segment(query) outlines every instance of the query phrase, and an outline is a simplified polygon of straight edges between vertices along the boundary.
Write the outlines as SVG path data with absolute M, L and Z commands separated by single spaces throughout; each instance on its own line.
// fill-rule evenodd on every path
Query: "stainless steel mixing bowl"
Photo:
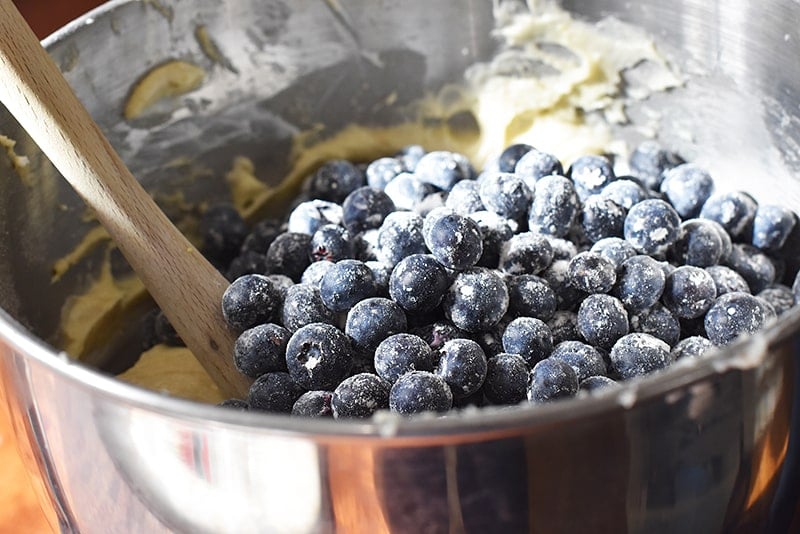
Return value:
M 798 495 L 798 313 L 793 313 L 764 336 L 692 366 L 680 366 L 613 395 L 540 407 L 434 420 L 373 422 L 310 421 L 217 409 L 135 388 L 59 355 L 52 346 L 63 301 L 81 285 L 93 262 L 51 284 L 51 263 L 76 245 L 87 229 L 80 203 L 5 111 L 0 108 L 0 132 L 19 141 L 17 151 L 31 157 L 31 177 L 23 181 L 0 156 L 0 377 L 17 429 L 31 446 L 31 456 L 64 531 L 99 532 L 648 532 L 749 532 L 787 529 Z M 352 121 L 386 124 L 402 120 L 401 106 L 448 81 L 459 80 L 465 67 L 492 54 L 492 4 L 483 0 L 341 1 L 295 0 L 169 0 L 153 1 L 115 0 L 66 27 L 45 41 L 52 55 L 136 175 L 152 190 L 180 182 L 181 173 L 168 163 L 185 154 L 219 176 L 229 164 L 232 146 L 255 161 L 265 180 L 277 180 L 286 169 L 286 153 L 293 133 L 319 121 L 333 131 Z M 652 98 L 645 104 L 662 112 L 661 135 L 665 142 L 711 168 L 718 180 L 800 209 L 800 65 L 800 3 L 788 2 L 595 0 L 564 5 L 589 21 L 610 14 L 646 28 L 690 80 L 685 87 Z M 202 91 L 133 126 L 122 119 L 122 104 L 136 78 L 152 66 L 175 57 L 189 59 L 210 69 Z M 194 37 L 201 24 L 226 54 L 227 65 L 212 67 Z M 190 194 L 211 198 L 225 193 L 217 180 L 184 184 Z M 395 90 L 396 104 L 375 114 L 373 103 Z M 108 370 L 125 351 L 119 346 L 109 353 Z

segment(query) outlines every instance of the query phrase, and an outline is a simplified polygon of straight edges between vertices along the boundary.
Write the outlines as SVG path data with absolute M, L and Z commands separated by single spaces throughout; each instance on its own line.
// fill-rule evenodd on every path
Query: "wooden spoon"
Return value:
M 0 0 L 0 100 L 82 198 L 109 233 L 184 341 L 226 395 L 246 398 L 250 380 L 235 369 L 232 358 L 235 335 L 225 324 L 221 310 L 221 297 L 229 283 L 174 226 L 132 175 L 79 100 L 11 0 Z

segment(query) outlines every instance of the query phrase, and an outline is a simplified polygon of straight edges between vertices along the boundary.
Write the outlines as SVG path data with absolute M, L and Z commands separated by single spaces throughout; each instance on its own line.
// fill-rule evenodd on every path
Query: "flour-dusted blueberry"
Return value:
M 768 256 L 759 249 L 751 245 L 743 244 L 734 244 L 731 252 L 727 259 L 726 264 L 740 274 L 746 281 L 749 287 L 753 293 L 757 293 L 768 287 L 776 281 L 776 272 L 775 265 Z
M 388 337 L 406 330 L 407 326 L 406 316 L 402 308 L 394 301 L 384 298 L 375 297 L 365 299 L 355 304 L 348 312 L 345 327 L 345 333 L 350 337 L 353 347 L 359 351 L 371 354 L 380 343 Z
M 535 183 L 534 194 L 528 215 L 529 230 L 556 237 L 565 237 L 569 232 L 580 210 L 580 206 L 573 182 L 561 175 L 551 175 L 542 178 Z
M 560 360 L 548 358 L 537 363 L 530 372 L 527 393 L 528 400 L 535 403 L 548 402 L 564 398 L 574 397 L 578 391 L 578 378 L 572 366 Z
M 438 363 L 438 355 L 425 340 L 416 335 L 405 333 L 399 333 L 388 337 L 381 342 L 375 350 L 374 357 L 375 372 L 381 377 L 391 383 L 396 382 L 399 377 L 408 372 L 416 370 L 432 372 Z
M 342 331 L 331 325 L 322 323 L 313 323 L 302 327 L 293 333 L 286 346 L 286 362 L 289 373 L 293 381 L 306 390 L 327 390 L 335 388 L 347 374 L 353 360 L 353 353 L 350 341 Z
M 445 343 L 439 351 L 439 360 L 436 373 L 445 380 L 452 390 L 454 399 L 463 398 L 475 393 L 483 385 L 487 370 L 487 360 L 484 352 L 477 342 L 467 339 L 455 339 Z
M 238 371 L 247 376 L 255 378 L 268 372 L 286 370 L 285 354 L 286 346 L 291 335 L 289 331 L 276 324 L 268 323 L 255 326 L 241 333 L 236 340 L 234 347 L 234 363 Z
M 324 418 L 333 417 L 333 413 L 331 405 L 333 391 L 315 390 L 305 392 L 295 402 L 291 411 L 291 415 L 296 416 L 314 418 Z
M 355 259 L 365 262 L 368 261 L 377 261 L 377 248 L 379 229 L 371 229 L 362 233 L 352 236 L 352 240 L 355 253 Z
M 486 209 L 483 203 L 479 192 L 480 184 L 474 180 L 464 180 L 455 184 L 449 192 L 444 205 L 462 215 L 466 215 Z
M 634 312 L 643 310 L 651 307 L 658 302 L 662 295 L 665 284 L 666 276 L 659 262 L 647 255 L 635 255 L 622 262 L 616 285 L 613 290 L 613 295 L 619 298 L 627 309 Z
M 295 285 L 288 289 L 284 298 L 281 314 L 283 326 L 292 332 L 312 323 L 320 323 L 333 324 L 335 320 L 335 314 L 325 306 L 318 287 L 304 283 Z
M 649 334 L 665 342 L 670 346 L 676 345 L 681 335 L 681 324 L 677 317 L 666 307 L 660 303 L 657 303 L 650 308 L 630 314 L 629 319 L 630 328 L 631 332 Z
M 375 252 L 380 261 L 392 267 L 405 258 L 415 254 L 426 254 L 427 250 L 423 235 L 423 218 L 418 214 L 411 212 L 393 212 L 386 217 L 378 232 L 378 240 Z
M 346 259 L 335 263 L 325 274 L 320 285 L 320 295 L 326 307 L 335 312 L 343 312 L 348 310 L 361 300 L 375 296 L 377 291 L 372 271 L 362 261 Z
M 359 373 L 345 379 L 334 389 L 331 404 L 334 418 L 340 419 L 353 418 L 367 418 L 372 416 L 375 412 L 389 408 L 389 396 L 391 385 L 376 375 L 369 373 Z
M 675 209 L 666 202 L 658 199 L 648 199 L 635 205 L 629 210 L 624 223 L 624 238 L 631 243 L 639 253 L 652 255 L 663 255 L 669 247 L 679 236 L 680 218 Z
M 509 173 L 514 173 L 519 160 L 525 155 L 534 149 L 532 146 L 522 143 L 511 145 L 504 149 L 497 160 L 497 167 L 500 172 Z
M 470 218 L 453 213 L 437 217 L 428 230 L 424 235 L 426 244 L 432 255 L 446 268 L 456 270 L 462 270 L 474 266 L 481 257 L 483 250 L 483 238 L 478 225 Z
M 580 382 L 579 387 L 580 392 L 592 393 L 612 390 L 621 388 L 620 384 L 611 378 L 604 376 L 591 376 Z
M 290 287 L 296 284 L 291 278 L 282 274 L 268 274 L 267 277 L 273 284 L 278 291 L 282 299 L 285 298 L 286 293 Z
M 566 260 L 553 261 L 540 275 L 546 281 L 556 295 L 557 309 L 562 310 L 575 310 L 587 294 L 571 284 L 569 276 L 569 266 L 570 262 Z
M 349 194 L 365 184 L 364 176 L 357 166 L 346 160 L 332 160 L 323 164 L 308 179 L 306 188 L 311 198 L 334 202 L 338 204 L 342 203 Z
M 721 233 L 725 231 L 710 220 L 704 219 L 690 219 L 681 223 L 678 239 L 672 244 L 668 255 L 671 260 L 680 265 L 691 265 L 701 267 L 706 267 L 718 264 L 723 259 L 724 247 L 723 239 Z
M 516 164 L 513 172 L 525 181 L 529 188 L 533 189 L 535 183 L 544 177 L 551 175 L 563 175 L 564 171 L 561 162 L 553 155 L 534 148 L 522 156 Z
M 548 267 L 553 259 L 553 250 L 549 240 L 543 235 L 532 231 L 516 234 L 502 246 L 500 255 L 499 268 L 506 273 L 511 275 L 532 274 L 538 274 Z
M 449 385 L 441 376 L 427 371 L 411 371 L 400 377 L 391 387 L 389 398 L 389 410 L 406 416 L 427 412 L 445 413 L 453 407 L 453 394 Z
M 448 341 L 460 338 L 470 338 L 469 334 L 458 328 L 448 321 L 440 321 L 412 328 L 409 332 L 424 340 L 433 351 L 437 351 Z
M 250 410 L 278 413 L 291 413 L 294 404 L 304 391 L 302 387 L 295 383 L 287 372 L 271 372 L 262 375 L 255 380 L 249 389 L 247 401 Z
M 577 324 L 578 321 L 576 312 L 564 310 L 557 310 L 550 319 L 546 322 L 553 336 L 554 347 L 565 341 L 581 340 Z
M 486 377 L 483 388 L 483 392 L 487 400 L 493 405 L 514 405 L 526 400 L 529 369 L 522 357 L 515 354 L 501 353 L 488 359 Z
M 368 165 L 365 171 L 366 182 L 368 186 L 378 189 L 383 190 L 389 182 L 406 169 L 398 158 L 388 157 L 384 157 L 373 161 Z
M 270 280 L 265 276 L 257 274 L 249 274 L 236 279 L 223 293 L 221 305 L 223 316 L 227 324 L 233 328 L 241 331 L 259 324 L 271 322 L 276 316 L 280 307 L 281 295 Z
M 299 281 L 303 273 L 310 263 L 309 254 L 308 255 L 311 237 L 310 234 L 286 232 L 277 236 L 270 246 L 267 253 L 267 260 L 270 266 L 271 272 L 277 274 L 283 274 L 295 281 Z
M 603 198 L 610 199 L 627 211 L 634 205 L 650 197 L 643 187 L 633 180 L 620 177 L 616 180 L 606 185 L 598 195 Z
M 591 376 L 605 375 L 607 371 L 606 365 L 602 355 L 595 347 L 579 341 L 564 341 L 555 346 L 549 358 L 560 360 L 570 365 L 575 372 L 580 382 Z
M 613 288 L 617 278 L 615 266 L 613 262 L 596 253 L 586 251 L 578 254 L 569 261 L 568 270 L 568 278 L 571 285 L 586 293 L 607 293 Z
M 622 337 L 611 347 L 610 356 L 611 366 L 616 375 L 625 380 L 647 375 L 655 371 L 669 366 L 672 362 L 669 345 L 663 341 L 651 335 L 643 333 L 632 333 Z
M 309 258 L 311 262 L 318 262 L 324 260 L 331 262 L 336 262 L 342 259 L 349 259 L 354 257 L 354 249 L 349 232 L 341 226 L 328 224 L 322 226 L 313 234 L 309 243 Z
M 343 217 L 342 209 L 340 205 L 332 202 L 316 199 L 301 203 L 291 211 L 288 219 L 287 232 L 312 235 L 321 226 L 328 224 L 341 224 Z
M 621 301 L 615 297 L 605 294 L 593 294 L 585 298 L 578 309 L 577 318 L 577 324 L 580 335 L 591 344 L 606 349 L 611 348 L 618 339 L 629 332 L 628 315 Z
M 473 175 L 474 171 L 468 161 L 463 155 L 451 152 L 443 151 L 433 151 L 424 155 L 418 162 L 414 170 L 414 174 L 421 182 L 430 184 L 440 189 L 448 191 L 458 182 L 465 179 L 469 179 Z
M 409 313 L 417 313 L 428 312 L 436 308 L 441 303 L 450 284 L 450 279 L 444 267 L 432 255 L 414 254 L 400 261 L 393 270 L 389 282 L 389 293 L 392 299 Z
M 577 194 L 583 200 L 594 194 L 600 193 L 605 186 L 614 181 L 616 177 L 610 160 L 604 156 L 590 155 L 586 155 L 576 159 L 569 168 L 568 175 L 574 182 Z
M 784 207 L 775 205 L 758 205 L 753 223 L 752 244 L 765 251 L 776 251 L 782 248 L 796 223 L 796 216 L 792 211 Z
M 497 268 L 500 258 L 500 254 L 503 244 L 513 237 L 518 226 L 515 222 L 489 211 L 478 211 L 468 215 L 471 219 L 477 223 L 483 239 L 483 249 L 482 254 L 477 263 L 478 266 L 492 268 Z
M 782 284 L 774 284 L 759 292 L 756 296 L 764 300 L 772 306 L 778 316 L 782 315 L 791 309 L 795 303 L 794 294 L 790 288 Z
M 423 217 L 427 217 L 427 214 L 437 208 L 446 207 L 445 203 L 448 193 L 443 191 L 435 191 L 426 195 L 421 202 L 414 206 L 413 211 Z
M 702 316 L 711 306 L 716 298 L 716 287 L 713 279 L 707 271 L 699 267 L 691 266 L 681 266 L 676 269 L 667 277 L 662 298 L 664 305 L 678 317 L 684 319 L 693 319 Z
M 394 266 L 378 261 L 364 261 L 365 265 L 369 268 L 372 273 L 376 289 L 376 296 L 383 297 L 389 297 L 389 285 L 390 277 Z
M 367 230 L 379 228 L 387 215 L 395 211 L 395 205 L 390 197 L 384 191 L 367 186 L 363 186 L 353 191 L 346 197 L 342 205 L 344 226 L 353 234 L 361 233 Z
M 400 150 L 395 156 L 403 165 L 404 169 L 408 172 L 414 172 L 415 169 L 419 161 L 426 153 L 425 149 L 419 145 L 408 145 Z
M 212 264 L 221 267 L 226 267 L 238 254 L 243 243 L 249 232 L 247 225 L 240 214 L 231 204 L 222 203 L 210 207 L 202 215 L 200 223 L 200 231 L 202 238 L 201 248 L 203 255 L 207 257 Z
M 508 290 L 505 283 L 501 277 L 493 271 L 485 268 L 475 267 L 458 273 L 454 281 L 447 292 L 444 299 L 443 304 L 446 317 L 457 327 L 465 331 L 473 333 L 486 331 L 498 323 L 507 311 L 509 300 Z
M 261 254 L 251 251 L 245 251 L 238 254 L 230 263 L 225 273 L 226 278 L 231 281 L 246 274 L 266 274 L 271 268 L 269 262 L 265 254 Z
M 504 316 L 495 326 L 486 331 L 462 337 L 468 337 L 477 341 L 488 358 L 504 352 L 502 338 L 507 325 L 511 320 L 508 316 Z
M 632 174 L 641 180 L 649 188 L 654 191 L 659 189 L 663 176 L 664 171 L 684 163 L 683 159 L 675 153 L 665 149 L 656 141 L 649 140 L 641 143 L 632 153 L 629 162 Z
M 706 201 L 712 194 L 714 187 L 713 179 L 706 170 L 691 163 L 685 163 L 672 168 L 665 171 L 660 187 L 660 190 L 664 196 L 672 205 L 681 217 L 685 219 L 697 217 Z
M 322 260 L 324 261 L 316 261 L 311 263 L 306 269 L 301 276 L 300 283 L 303 284 L 309 284 L 319 288 L 323 278 L 326 273 L 334 264 L 332 261 Z
M 527 215 L 532 199 L 532 192 L 522 179 L 513 174 L 504 172 L 497 172 L 484 177 L 479 186 L 479 196 L 486 209 L 506 218 L 518 221 L 523 221 Z
M 508 313 L 517 317 L 523 316 L 532 317 L 546 321 L 552 317 L 557 308 L 557 301 L 556 294 L 545 280 L 535 275 L 520 275 L 516 276 L 509 276 L 506 281 L 509 295 L 509 302 Z
M 580 225 L 584 235 L 590 242 L 594 243 L 602 239 L 612 237 L 622 237 L 624 224 L 627 213 L 626 209 L 621 206 L 611 199 L 598 195 L 592 195 L 584 201 L 580 214 Z
M 737 272 L 729 267 L 722 265 L 716 265 L 705 268 L 714 281 L 717 292 L 717 296 L 732 292 L 740 292 L 751 293 L 750 288 L 746 280 Z
M 717 346 L 729 344 L 741 335 L 751 335 L 763 328 L 767 321 L 767 314 L 761 300 L 750 294 L 738 292 L 731 292 L 718 297 L 706 314 L 704 324 L 708 339 Z
M 571 260 L 578 252 L 578 248 L 571 240 L 551 236 L 547 236 L 553 250 L 553 260 Z
M 261 255 L 265 255 L 271 243 L 279 234 L 283 232 L 283 226 L 280 221 L 273 219 L 264 219 L 253 226 L 245 238 L 241 246 L 240 253 L 251 252 Z
M 756 201 L 748 194 L 740 191 L 716 193 L 710 196 L 701 209 L 700 217 L 713 220 L 721 224 L 734 240 L 750 241 L 752 234 L 753 224 L 758 206 Z
M 608 237 L 600 240 L 594 243 L 589 250 L 591 252 L 599 254 L 613 262 L 617 271 L 620 271 L 624 261 L 638 254 L 631 243 L 619 237 Z
M 502 337 L 503 350 L 507 353 L 521 355 L 525 361 L 531 367 L 543 359 L 548 357 L 553 349 L 553 341 L 552 334 L 547 324 L 538 319 L 527 317 L 520 317 L 513 320 L 507 325 Z
M 714 348 L 714 344 L 708 339 L 702 336 L 690 336 L 681 340 L 672 348 L 671 353 L 673 360 L 677 361 L 684 358 L 697 358 Z
M 398 175 L 390 182 L 385 187 L 383 191 L 392 201 L 396 209 L 401 210 L 414 210 L 434 191 L 433 186 L 423 183 L 414 175 L 410 173 L 404 172 Z
M 247 401 L 240 399 L 233 398 L 229 399 L 226 399 L 218 403 L 217 406 L 230 409 L 241 411 L 249 411 L 250 407 Z

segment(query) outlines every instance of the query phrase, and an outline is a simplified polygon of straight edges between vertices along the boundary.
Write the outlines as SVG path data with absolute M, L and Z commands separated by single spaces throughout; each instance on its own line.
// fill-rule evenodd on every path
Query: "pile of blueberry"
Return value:
M 511 145 L 479 175 L 462 154 L 411 147 L 363 166 L 340 160 L 328 162 L 311 175 L 286 221 L 265 220 L 250 229 L 232 207 L 220 204 L 204 214 L 204 253 L 233 281 L 223 297 L 222 310 L 228 325 L 240 332 L 233 357 L 237 369 L 255 380 L 246 400 L 225 400 L 224 406 L 314 417 L 363 418 L 385 409 L 402 414 L 445 412 L 455 407 L 547 402 L 603 388 L 619 387 L 618 382 L 645 375 L 753 333 L 795 305 L 799 291 L 785 250 L 796 223 L 795 213 L 776 205 L 760 205 L 745 192 L 715 192 L 711 175 L 653 142 L 645 142 L 632 153 L 629 176 L 616 176 L 611 159 L 593 155 L 581 156 L 565 171 L 559 159 L 525 144 Z

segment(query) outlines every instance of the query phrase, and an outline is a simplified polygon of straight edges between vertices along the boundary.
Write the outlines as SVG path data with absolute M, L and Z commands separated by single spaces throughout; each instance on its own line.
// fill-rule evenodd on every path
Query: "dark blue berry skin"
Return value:
M 331 202 L 317 199 L 304 202 L 295 207 L 289 215 L 287 229 L 288 232 L 312 235 L 321 226 L 328 224 L 341 224 L 343 216 L 341 205 Z
M 504 352 L 502 341 L 506 326 L 510 320 L 507 321 L 508 317 L 504 317 L 499 323 L 487 331 L 472 335 L 471 338 L 478 342 L 488 359 L 489 358 Z
M 481 256 L 476 265 L 489 268 L 497 268 L 500 259 L 500 255 L 503 244 L 513 237 L 517 227 L 516 223 L 489 211 L 480 211 L 469 214 L 469 217 L 477 223 L 483 238 L 483 251 Z
M 553 341 L 552 334 L 547 324 L 538 319 L 526 317 L 519 317 L 508 324 L 502 336 L 503 351 L 507 353 L 520 355 L 530 367 L 549 356 L 553 349 Z
M 244 400 L 232 398 L 224 400 L 217 404 L 217 406 L 241 411 L 249 411 L 250 408 L 248 403 Z
M 714 188 L 713 180 L 707 171 L 691 163 L 686 163 L 665 171 L 660 187 L 661 192 L 683 219 L 693 218 L 698 216 L 705 202 L 711 195 Z
M 306 187 L 311 198 L 329 201 L 339 204 L 343 202 L 348 195 L 360 187 L 364 186 L 365 179 L 361 171 L 353 164 L 344 160 L 333 160 L 325 163 L 310 177 Z
M 658 302 L 653 307 L 630 315 L 629 320 L 630 328 L 631 332 L 649 334 L 665 342 L 670 346 L 676 345 L 681 335 L 681 325 L 677 317 L 667 308 Z
M 734 240 L 749 241 L 752 235 L 753 224 L 757 209 L 757 203 L 749 194 L 741 192 L 714 193 L 704 204 L 700 213 L 700 217 L 713 220 L 721 224 Z
M 541 273 L 541 277 L 546 281 L 556 295 L 557 307 L 558 310 L 575 310 L 583 300 L 587 294 L 571 284 L 569 277 L 569 261 L 563 260 L 559 260 L 551 263 L 551 265 Z
M 311 263 L 302 274 L 300 282 L 302 284 L 309 284 L 319 288 L 323 278 L 326 273 L 334 264 L 333 262 L 324 260 L 322 261 L 316 261 Z
M 332 391 L 315 390 L 306 392 L 301 395 L 294 404 L 291 411 L 291 415 L 296 416 L 314 418 L 324 418 L 333 417 L 333 413 L 331 404 L 333 393 Z
M 662 300 L 665 306 L 679 318 L 686 319 L 693 319 L 702 316 L 711 306 L 716 298 L 716 287 L 713 279 L 709 273 L 702 268 L 693 266 L 681 266 L 674 270 L 666 279 Z
M 605 376 L 591 376 L 580 382 L 579 389 L 582 392 L 592 393 L 600 391 L 606 391 L 620 388 L 621 386 L 614 380 Z
M 393 266 L 384 263 L 379 261 L 365 261 L 365 265 L 371 270 L 376 288 L 376 296 L 383 297 L 389 297 L 389 282 Z
M 646 375 L 669 366 L 672 362 L 669 345 L 663 341 L 651 335 L 642 333 L 633 333 L 621 337 L 613 346 L 610 353 L 611 367 L 615 374 L 624 380 Z
M 758 297 L 764 300 L 772 306 L 778 316 L 782 315 L 794 306 L 795 302 L 794 294 L 791 288 L 781 284 L 773 284 L 773 285 L 763 290 L 757 294 Z
M 285 275 L 298 283 L 303 273 L 310 263 L 309 255 L 309 251 L 311 236 L 307 234 L 285 232 L 276 237 L 269 247 L 267 254 L 267 261 L 270 267 L 272 273 Z
M 679 341 L 671 350 L 671 355 L 674 361 L 677 361 L 683 358 L 696 358 L 701 356 L 707 351 L 714 348 L 714 344 L 708 339 L 702 336 L 690 336 Z
M 704 322 L 707 338 L 717 346 L 729 344 L 742 334 L 748 335 L 753 334 L 763 328 L 767 321 L 767 315 L 764 307 L 758 298 L 747 293 L 731 292 L 718 297 L 706 314 Z
M 200 223 L 200 231 L 203 241 L 201 247 L 203 254 L 214 266 L 225 267 L 237 256 L 249 232 L 248 227 L 236 209 L 231 204 L 219 204 L 209 208 L 203 213 Z
M 657 303 L 661 297 L 664 289 L 666 277 L 660 263 L 649 256 L 643 255 L 637 255 L 629 258 L 622 263 L 616 285 L 613 291 L 614 296 L 618 297 L 626 308 L 633 312 L 641 311 L 651 307 Z
M 591 376 L 605 375 L 607 371 L 606 365 L 602 355 L 597 349 L 585 343 L 578 341 L 565 341 L 557 345 L 553 350 L 549 358 L 560 360 L 570 365 L 575 372 L 580 382 Z
M 351 418 L 370 418 L 377 410 L 389 409 L 389 402 L 390 384 L 376 375 L 369 373 L 360 373 L 344 379 L 334 390 L 331 402 L 334 418 L 340 419 Z
M 489 403 L 496 405 L 514 405 L 526 400 L 529 369 L 521 355 L 502 353 L 488 359 L 486 377 L 483 388 L 483 392 Z
M 356 260 L 342 260 L 333 265 L 325 274 L 320 285 L 320 295 L 326 307 L 335 312 L 345 312 L 362 300 L 375 296 L 377 291 L 372 272 L 363 262 Z
M 431 226 L 429 231 L 425 235 L 425 242 L 432 255 L 446 268 L 456 270 L 462 270 L 474 266 L 481 257 L 483 250 L 483 237 L 477 224 L 470 218 L 453 213 L 438 217 Z
M 674 208 L 664 201 L 657 199 L 648 199 L 633 206 L 629 211 L 624 223 L 624 238 L 631 243 L 638 252 L 654 256 L 663 256 L 669 247 L 679 237 L 680 218 Z
M 488 330 L 498 323 L 507 311 L 509 300 L 508 292 L 504 281 L 499 275 L 489 269 L 476 267 L 464 271 L 458 274 L 445 296 L 443 304 L 446 317 L 458 328 L 471 333 L 483 332 Z
M 413 328 L 410 332 L 424 340 L 432 350 L 437 351 L 449 340 L 461 338 L 469 338 L 469 334 L 465 332 L 446 321 L 440 321 Z
M 248 274 L 266 274 L 271 268 L 265 254 L 260 254 L 250 251 L 245 251 L 238 254 L 230 263 L 225 273 L 226 279 L 232 281 L 241 276 Z
M 311 262 L 318 262 L 324 260 L 330 262 L 336 262 L 343 259 L 353 258 L 354 254 L 354 248 L 348 231 L 340 226 L 336 225 L 323 225 L 312 236 L 309 245 L 309 258 Z
M 443 378 L 433 373 L 425 371 L 412 371 L 403 375 L 392 385 L 389 396 L 389 410 L 407 416 L 427 412 L 443 413 L 449 411 L 453 405 L 453 395 L 450 387 Z
M 664 171 L 684 163 L 683 159 L 675 153 L 663 149 L 660 144 L 654 141 L 644 141 L 635 149 L 631 155 L 629 163 L 632 174 L 641 180 L 650 189 L 655 191 L 659 189 L 663 176 Z
M 396 302 L 406 311 L 410 313 L 422 313 L 434 310 L 442 301 L 450 284 L 450 279 L 444 267 L 431 255 L 417 254 L 408 257 L 400 261 L 393 270 L 389 282 L 389 293 L 392 299 Z
M 342 204 L 344 226 L 353 234 L 361 233 L 367 230 L 379 228 L 387 215 L 395 211 L 395 206 L 392 200 L 384 191 L 366 186 L 357 189 L 349 194 Z
M 587 297 L 581 304 L 578 310 L 577 319 L 578 330 L 581 336 L 589 343 L 598 347 L 607 349 L 612 347 L 617 340 L 629 332 L 628 315 L 621 301 L 614 297 L 604 294 L 594 294 Z
M 331 390 L 336 387 L 347 374 L 353 360 L 352 348 L 348 337 L 336 327 L 321 323 L 313 323 L 302 327 L 293 333 L 286 346 L 286 362 L 289 374 L 294 382 L 306 390 Z
M 616 237 L 612 237 L 602 239 L 594 243 L 589 250 L 594 253 L 597 253 L 613 262 L 618 272 L 622 267 L 623 261 L 638 254 L 630 243 L 621 238 Z
M 361 352 L 371 354 L 382 341 L 392 335 L 403 332 L 407 329 L 406 315 L 400 306 L 391 300 L 384 298 L 375 297 L 362 300 L 354 305 L 347 314 L 345 332 L 350 338 L 355 349 Z
M 314 323 L 320 323 L 333 324 L 335 320 L 335 314 L 325 306 L 317 287 L 307 284 L 297 284 L 288 289 L 285 296 L 281 313 L 284 327 L 293 332 L 304 326 Z
M 247 402 L 251 410 L 278 413 L 291 413 L 294 404 L 304 391 L 302 387 L 298 386 L 286 372 L 270 372 L 262 375 L 255 380 L 249 389 Z
M 575 396 L 578 391 L 578 380 L 574 369 L 568 364 L 560 360 L 548 358 L 534 365 L 529 377 L 527 396 L 528 400 L 535 403 L 542 403 Z
M 405 170 L 403 165 L 398 159 L 390 157 L 384 157 L 373 161 L 367 167 L 365 173 L 367 185 L 377 189 L 383 190 L 388 183 L 398 175 Z
M 479 191 L 480 198 L 486 209 L 506 218 L 518 221 L 525 221 L 532 199 L 532 192 L 521 178 L 509 173 L 497 172 L 484 177 L 480 184 Z
M 549 266 L 553 260 L 553 249 L 548 239 L 543 235 L 532 231 L 517 234 L 504 244 L 501 250 L 499 264 L 499 268 L 506 273 L 511 275 L 532 274 L 538 274 Z
M 258 324 L 271 322 L 275 318 L 281 303 L 281 295 L 270 280 L 266 276 L 255 274 L 249 274 L 237 279 L 224 291 L 221 304 L 223 316 L 227 324 L 237 330 L 242 331 Z
M 565 237 L 568 233 L 579 212 L 580 207 L 574 184 L 568 179 L 558 174 L 541 178 L 535 185 L 533 198 L 528 215 L 529 230 L 556 237 Z
M 442 190 L 448 191 L 458 182 L 462 180 L 471 178 L 474 171 L 466 158 L 460 154 L 444 151 L 433 151 L 424 155 L 418 162 L 414 170 L 414 174 L 421 182 L 430 184 Z
M 439 351 L 439 361 L 436 373 L 445 380 L 451 389 L 454 399 L 463 398 L 475 393 L 483 385 L 487 370 L 487 360 L 484 352 L 477 342 L 467 339 L 456 339 L 445 343 Z
M 529 188 L 533 188 L 534 184 L 544 177 L 551 175 L 563 175 L 564 171 L 561 162 L 554 156 L 548 153 L 535 149 L 531 149 L 520 158 L 516 164 L 513 172 L 525 181 Z
M 616 178 L 611 162 L 605 156 L 588 155 L 580 157 L 573 162 L 568 172 L 568 176 L 571 178 L 575 185 L 576 191 L 580 199 L 585 199 L 594 194 L 600 193 L 604 187 L 615 180 Z
M 381 342 L 375 350 L 374 357 L 375 372 L 382 378 L 391 383 L 396 382 L 399 377 L 408 372 L 416 370 L 432 372 L 437 364 L 438 355 L 425 340 L 416 335 L 405 333 L 399 333 L 388 337 Z
M 279 221 L 272 219 L 265 219 L 254 225 L 244 240 L 239 253 L 252 252 L 261 255 L 265 255 L 271 243 L 282 231 L 282 225 Z
M 768 256 L 752 245 L 742 244 L 734 244 L 731 252 L 725 264 L 740 274 L 746 281 L 749 287 L 753 293 L 757 293 L 768 287 L 774 283 L 776 279 L 776 271 L 775 266 Z
M 586 293 L 607 293 L 613 288 L 617 278 L 615 266 L 613 262 L 596 253 L 586 251 L 578 254 L 570 260 L 568 268 L 568 279 L 571 285 Z
M 514 316 L 533 317 L 545 321 L 551 318 L 557 309 L 557 301 L 556 294 L 545 280 L 535 275 L 520 275 L 518 276 L 509 276 L 506 281 L 509 295 L 509 302 L 508 313 Z
M 270 323 L 255 326 L 241 333 L 236 340 L 234 347 L 234 363 L 238 371 L 247 376 L 255 378 L 268 372 L 277 371 L 286 371 L 285 352 L 287 344 L 291 334 L 287 329 L 275 324 Z
M 675 263 L 681 265 L 691 265 L 701 267 L 706 267 L 718 264 L 723 259 L 724 245 L 719 228 L 710 221 L 705 219 L 690 219 L 681 223 L 679 237 L 670 248 L 668 256 Z
M 598 195 L 592 195 L 584 201 L 580 217 L 580 223 L 584 235 L 590 242 L 594 243 L 602 239 L 612 237 L 622 237 L 624 224 L 627 213 L 625 209 L 611 199 Z
M 405 258 L 415 254 L 426 254 L 427 250 L 424 240 L 423 231 L 423 218 L 418 214 L 411 212 L 394 212 L 387 216 L 379 230 L 377 246 L 375 253 L 380 261 L 392 267 Z
M 553 336 L 554 347 L 565 341 L 572 341 L 581 339 L 577 324 L 577 313 L 570 311 L 560 310 L 555 312 L 551 318 L 546 322 Z
M 607 184 L 599 194 L 600 197 L 611 200 L 624 209 L 628 210 L 634 205 L 650 197 L 643 187 L 633 180 L 620 178 L 608 184 Z
M 499 156 L 497 161 L 498 171 L 506 173 L 514 173 L 517 165 L 519 161 L 524 155 L 533 150 L 532 146 L 522 143 L 508 146 Z
M 751 293 L 749 286 L 744 278 L 737 272 L 729 267 L 721 265 L 706 267 L 706 270 L 711 276 L 714 281 L 717 292 L 717 296 L 732 292 L 738 292 Z
M 426 153 L 425 149 L 419 145 L 408 145 L 398 152 L 395 156 L 403 165 L 405 170 L 413 173 L 419 161 Z
M 766 251 L 776 251 L 782 248 L 795 226 L 796 222 L 796 215 L 790 210 L 781 206 L 771 205 L 762 205 L 757 208 L 753 224 L 752 243 L 755 246 Z
M 445 202 L 445 206 L 463 215 L 485 210 L 486 208 L 483 203 L 479 192 L 480 186 L 479 182 L 472 180 L 464 180 L 455 184 L 448 194 Z
M 383 190 L 387 196 L 391 199 L 396 209 L 401 210 L 414 210 L 434 191 L 433 186 L 421 182 L 415 175 L 404 172 L 395 177 Z

